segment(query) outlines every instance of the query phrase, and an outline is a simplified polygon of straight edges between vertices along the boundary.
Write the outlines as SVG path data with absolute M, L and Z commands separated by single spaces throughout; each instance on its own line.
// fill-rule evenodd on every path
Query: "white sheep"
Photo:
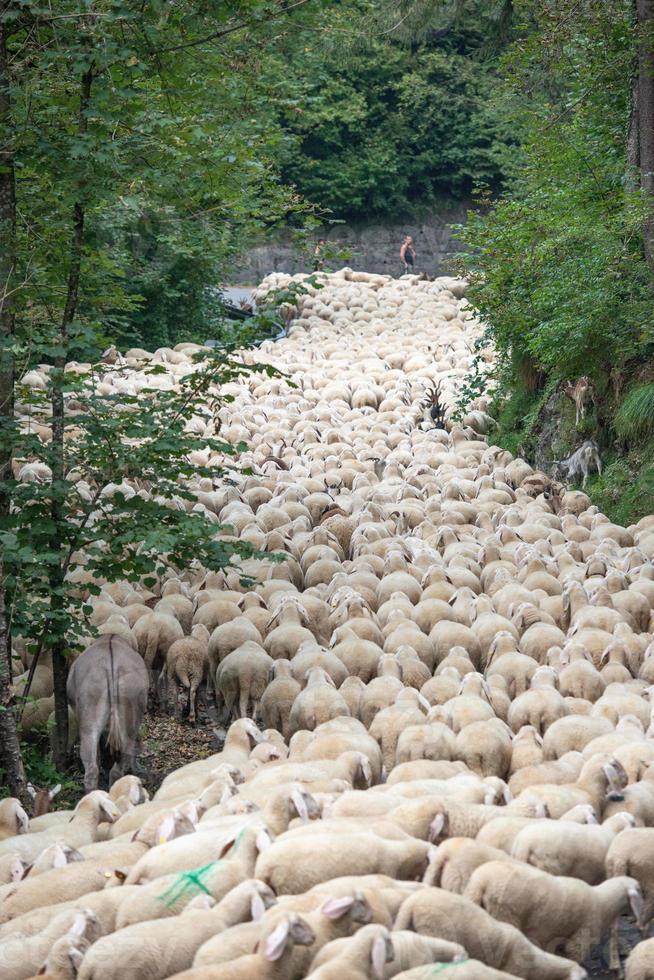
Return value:
M 629 906 L 639 926 L 643 912 L 643 900 L 637 880 L 627 877 L 615 877 L 593 887 L 575 878 L 557 877 L 518 862 L 492 861 L 480 866 L 473 872 L 464 895 L 498 919 L 515 926 L 529 939 L 544 948 L 559 948 L 574 961 L 581 962 L 587 956 L 592 945 L 614 928 L 620 916 Z

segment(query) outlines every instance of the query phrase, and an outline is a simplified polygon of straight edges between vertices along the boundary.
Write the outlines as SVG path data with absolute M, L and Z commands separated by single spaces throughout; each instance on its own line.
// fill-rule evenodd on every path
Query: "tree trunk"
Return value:
M 16 212 L 12 114 L 9 84 L 6 27 L 0 11 L 0 130 L 2 134 L 0 155 L 0 523 L 9 516 L 10 495 L 7 483 L 13 473 L 11 468 L 14 424 L 14 364 L 10 344 L 15 332 L 14 290 L 16 265 Z M 10 793 L 26 800 L 26 782 L 18 735 L 11 687 L 11 645 L 5 609 L 4 575 L 0 561 L 0 762 L 5 771 Z
M 650 268 L 654 274 L 654 0 L 637 0 L 636 8 L 639 39 L 638 54 L 638 92 L 637 96 L 638 118 L 638 146 L 641 189 L 648 209 L 643 228 L 645 253 Z
M 76 315 L 79 295 L 83 246 L 85 211 L 80 187 L 79 199 L 74 203 L 66 299 L 60 328 L 60 344 L 63 353 L 54 359 L 52 398 L 52 515 L 55 538 L 52 549 L 61 553 L 61 560 L 52 569 L 50 580 L 51 591 L 50 608 L 53 630 L 52 657 L 55 728 L 53 743 L 53 753 L 56 766 L 60 771 L 66 768 L 68 760 L 68 703 L 66 689 L 68 669 L 64 630 L 65 618 L 64 557 L 62 543 L 62 531 L 65 520 L 65 430 L 63 384 L 65 367 L 68 359 L 69 328 Z M 82 136 L 87 129 L 93 71 L 90 66 L 81 78 L 78 131 Z

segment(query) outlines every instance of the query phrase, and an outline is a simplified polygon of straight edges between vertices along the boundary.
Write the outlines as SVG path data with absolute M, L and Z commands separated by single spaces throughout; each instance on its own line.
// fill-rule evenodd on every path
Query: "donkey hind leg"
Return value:
M 98 788 L 99 773 L 98 758 L 98 745 L 101 734 L 101 730 L 98 725 L 97 726 L 86 727 L 82 730 L 80 740 L 80 756 L 84 771 L 84 786 L 86 793 Z
M 143 772 L 142 768 L 137 765 L 137 758 L 139 730 L 146 705 L 138 699 L 135 704 L 128 700 L 118 706 L 118 719 L 120 734 L 119 748 L 116 753 L 110 776 L 110 783 L 126 774 L 138 774 Z

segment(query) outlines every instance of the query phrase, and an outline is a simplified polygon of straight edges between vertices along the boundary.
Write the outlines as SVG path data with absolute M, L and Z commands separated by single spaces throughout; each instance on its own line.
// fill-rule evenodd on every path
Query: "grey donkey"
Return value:
M 585 488 L 588 476 L 592 466 L 596 467 L 597 471 L 601 476 L 602 470 L 598 444 L 594 440 L 590 439 L 585 441 L 575 452 L 565 459 L 554 461 L 554 472 L 568 482 L 572 482 L 580 476 L 584 477 L 581 485 Z
M 149 683 L 147 670 L 141 656 L 118 635 L 107 634 L 100 637 L 77 658 L 71 668 L 67 683 L 68 699 L 78 715 L 80 734 L 80 754 L 85 773 L 84 785 L 87 792 L 97 788 L 99 774 L 98 753 L 100 739 L 105 732 L 108 746 L 113 758 L 113 764 L 110 774 L 110 784 L 124 774 L 135 770 L 137 737 L 146 707 Z

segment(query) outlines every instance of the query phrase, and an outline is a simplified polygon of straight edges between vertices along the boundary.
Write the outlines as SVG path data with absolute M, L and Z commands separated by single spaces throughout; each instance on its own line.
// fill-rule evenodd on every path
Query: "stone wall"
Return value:
M 458 204 L 404 223 L 356 223 L 335 225 L 323 234 L 337 246 L 350 248 L 354 254 L 347 264 L 354 269 L 397 276 L 403 273 L 398 255 L 404 233 L 412 234 L 417 254 L 416 272 L 424 271 L 431 276 L 447 272 L 447 260 L 457 248 L 449 226 L 454 223 L 462 223 L 465 219 L 468 205 Z M 288 237 L 281 237 L 276 241 L 252 248 L 243 258 L 237 276 L 238 284 L 255 284 L 272 271 L 292 273 L 311 270 L 310 264 Z M 336 260 L 335 267 L 340 267 L 345 263 Z M 320 234 L 314 236 L 316 241 Z

